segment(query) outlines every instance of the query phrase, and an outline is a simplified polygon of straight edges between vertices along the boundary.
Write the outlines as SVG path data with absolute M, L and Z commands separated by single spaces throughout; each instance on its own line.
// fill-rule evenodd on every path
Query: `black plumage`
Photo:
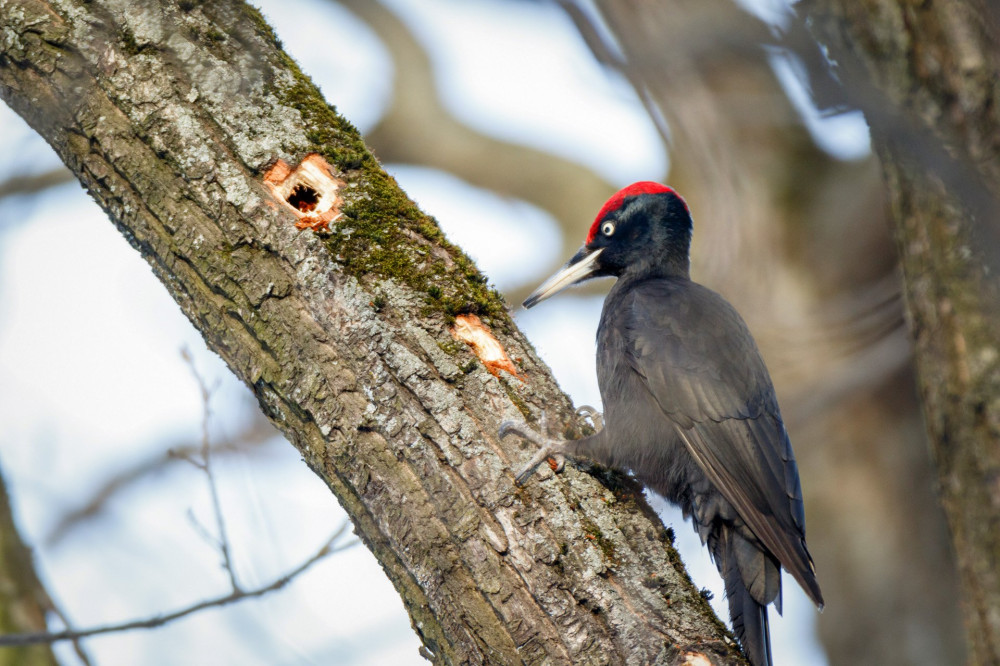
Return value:
M 539 288 L 524 304 L 529 307 L 580 280 L 605 275 L 619 278 L 605 300 L 597 337 L 597 371 L 604 408 L 604 429 L 591 436 L 568 442 L 549 442 L 518 476 L 522 482 L 544 458 L 559 454 L 588 458 L 614 468 L 631 470 L 638 480 L 681 508 L 706 544 L 724 580 L 734 632 L 754 666 L 771 665 L 766 605 L 772 603 L 781 612 L 781 566 L 791 574 L 820 608 L 823 601 L 805 541 L 804 509 L 797 467 L 768 372 L 753 339 L 739 313 L 718 294 L 690 280 L 688 257 L 692 223 L 685 202 L 666 186 L 647 182 L 634 184 L 612 197 L 597 216 L 585 245 L 562 271 Z M 507 423 L 504 431 L 524 432 Z

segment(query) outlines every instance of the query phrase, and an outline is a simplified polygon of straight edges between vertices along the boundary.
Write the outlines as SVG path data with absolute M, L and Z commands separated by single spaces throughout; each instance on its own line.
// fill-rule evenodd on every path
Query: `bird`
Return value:
M 630 472 L 638 481 L 679 507 L 694 526 L 723 578 L 733 632 L 752 666 L 773 666 L 767 608 L 772 603 L 781 614 L 782 598 L 781 568 L 790 573 L 821 611 L 824 603 L 805 537 L 805 515 L 799 473 L 768 370 L 744 319 L 721 295 L 691 280 L 689 255 L 693 224 L 687 203 L 670 187 L 647 180 L 624 187 L 607 200 L 593 221 L 582 248 L 523 302 L 529 309 L 570 286 L 592 278 L 607 276 L 618 278 L 605 299 L 597 333 L 597 373 L 604 414 L 597 433 L 575 440 L 555 441 L 519 422 L 505 421 L 500 427 L 500 438 L 516 433 L 542 447 L 515 477 L 520 486 L 547 460 L 559 472 L 567 456 Z

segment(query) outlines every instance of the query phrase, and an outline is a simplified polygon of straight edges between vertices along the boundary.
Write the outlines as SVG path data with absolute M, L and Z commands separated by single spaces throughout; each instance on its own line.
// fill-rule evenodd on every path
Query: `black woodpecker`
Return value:
M 637 182 L 613 195 L 599 212 L 582 247 L 563 269 L 544 283 L 523 304 L 528 309 L 573 284 L 595 277 L 612 276 L 618 279 L 605 300 L 597 334 L 597 374 L 604 407 L 603 430 L 575 441 L 548 441 L 521 424 L 504 422 L 500 436 L 515 433 L 543 445 L 540 451 L 516 477 L 522 484 L 545 459 L 561 467 L 562 456 L 589 459 L 615 469 L 630 470 L 641 483 L 683 509 L 707 547 L 724 581 L 733 631 L 753 666 L 772 666 L 767 607 L 772 602 L 781 613 L 781 567 L 791 574 L 820 610 L 824 603 L 805 540 L 804 505 L 797 466 L 768 371 L 743 318 L 720 295 L 690 280 L 688 259 L 693 224 L 685 201 L 670 188 L 654 182 Z

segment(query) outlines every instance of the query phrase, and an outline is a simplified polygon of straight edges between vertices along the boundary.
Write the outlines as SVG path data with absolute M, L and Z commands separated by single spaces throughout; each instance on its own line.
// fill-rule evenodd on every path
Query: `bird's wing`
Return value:
M 693 282 L 650 281 L 631 290 L 624 304 L 626 353 L 632 368 L 643 378 L 647 388 L 674 425 L 696 463 L 733 507 L 756 537 L 770 550 L 819 605 L 823 603 L 805 544 L 804 508 L 796 463 L 781 418 L 771 380 L 751 334 L 739 314 L 721 296 Z

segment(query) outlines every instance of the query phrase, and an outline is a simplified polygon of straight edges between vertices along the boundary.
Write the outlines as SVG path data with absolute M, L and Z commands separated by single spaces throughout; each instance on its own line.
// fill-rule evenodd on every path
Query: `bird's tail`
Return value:
M 736 550 L 742 546 L 749 546 L 740 536 L 724 528 L 720 537 L 716 555 L 716 562 L 724 580 L 726 596 L 728 601 L 733 632 L 753 666 L 773 666 L 770 641 L 767 607 L 753 598 L 739 566 Z

